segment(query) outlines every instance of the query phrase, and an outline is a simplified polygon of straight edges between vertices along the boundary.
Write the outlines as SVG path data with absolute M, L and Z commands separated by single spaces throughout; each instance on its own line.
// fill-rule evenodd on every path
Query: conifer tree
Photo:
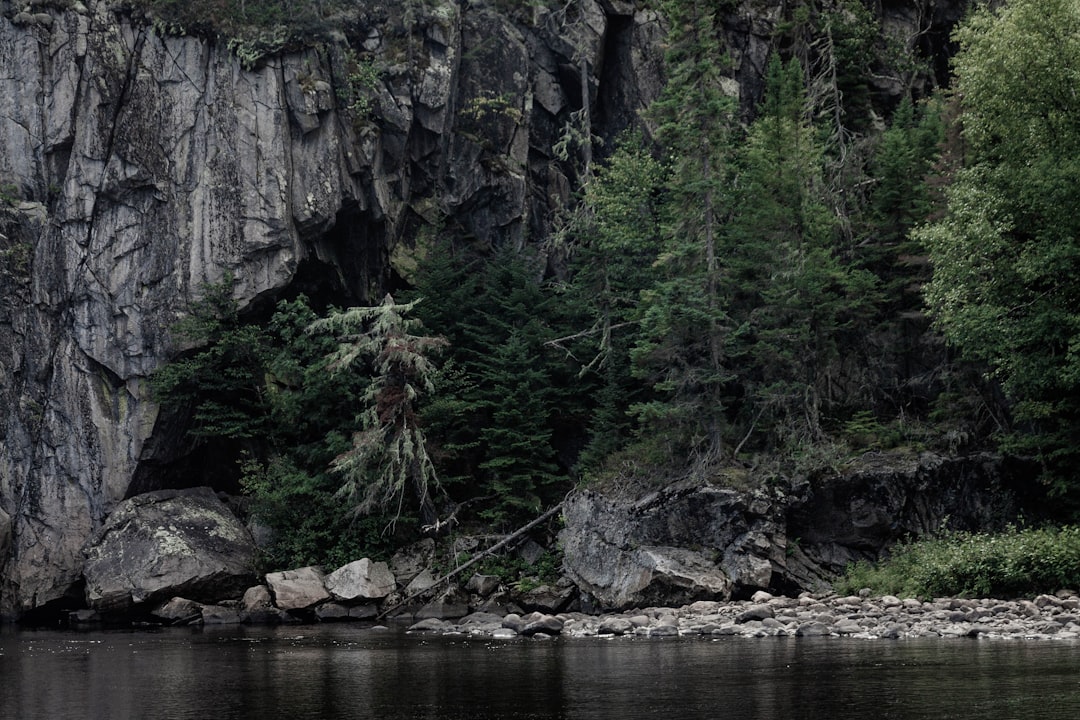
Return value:
M 371 383 L 363 397 L 364 407 L 360 416 L 361 428 L 352 436 L 352 448 L 334 459 L 333 468 L 345 478 L 340 493 L 350 500 L 356 513 L 365 514 L 375 511 L 391 511 L 396 521 L 403 514 L 406 492 L 412 492 L 422 520 L 428 523 L 435 521 L 435 509 L 431 494 L 438 482 L 419 421 L 416 404 L 421 393 L 432 391 L 435 368 L 429 356 L 446 345 L 445 339 L 412 334 L 419 324 L 418 319 L 406 317 L 419 301 L 399 305 L 388 294 L 379 306 L 349 308 L 312 323 L 308 332 L 331 332 L 339 338 L 339 349 L 327 359 L 330 371 L 346 370 L 361 358 L 371 360 L 373 373 Z
M 728 193 L 732 173 L 729 160 L 736 102 L 724 93 L 721 69 L 730 65 L 718 37 L 718 18 L 724 4 L 705 0 L 668 1 L 661 4 L 670 24 L 666 62 L 668 80 L 664 90 L 649 112 L 658 125 L 657 137 L 671 156 L 670 175 L 666 189 L 664 245 L 657 262 L 661 279 L 642 294 L 642 333 L 633 353 L 636 372 L 662 396 L 636 406 L 637 416 L 674 457 L 688 453 L 705 462 L 722 455 L 726 428 L 727 389 L 733 377 L 724 351 L 731 324 L 721 292 L 721 273 L 718 253 L 721 226 L 730 211 Z
M 583 465 L 595 467 L 608 455 L 619 448 L 631 436 L 630 404 L 643 401 L 641 383 L 631 376 L 630 351 L 640 333 L 640 294 L 654 283 L 656 273 L 653 264 L 660 251 L 660 209 L 665 172 L 661 163 L 652 157 L 640 133 L 630 133 L 620 139 L 613 153 L 584 188 L 584 206 L 572 260 L 574 302 L 586 312 L 592 324 L 583 332 L 575 333 L 574 348 L 584 365 L 582 372 L 598 376 L 599 382 L 589 433 L 590 438 L 581 458 Z
M 755 369 L 743 379 L 750 405 L 743 422 L 770 429 L 774 443 L 797 443 L 821 441 L 823 406 L 829 401 L 830 377 L 837 369 L 841 332 L 866 310 L 866 297 L 873 285 L 872 277 L 845 264 L 839 251 L 837 219 L 824 200 L 824 151 L 816 139 L 814 127 L 806 120 L 807 103 L 801 67 L 795 59 L 784 65 L 775 53 L 768 64 L 766 93 L 760 116 L 751 126 L 741 154 L 738 203 L 729 230 L 734 302 L 732 311 L 739 320 L 740 331 L 732 347 Z

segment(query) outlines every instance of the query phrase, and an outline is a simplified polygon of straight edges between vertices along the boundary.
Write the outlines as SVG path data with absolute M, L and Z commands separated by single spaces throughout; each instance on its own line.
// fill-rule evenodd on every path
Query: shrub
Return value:
M 990 597 L 1011 597 L 1028 596 L 1080 585 L 1080 526 L 1067 526 L 1059 528 L 1019 529 L 1011 527 L 1001 534 L 954 532 L 938 538 L 914 541 L 896 546 L 888 559 L 877 563 L 861 562 L 851 566 L 835 586 L 839 592 L 851 593 L 865 587 L 877 594 L 927 598 L 945 596 Z

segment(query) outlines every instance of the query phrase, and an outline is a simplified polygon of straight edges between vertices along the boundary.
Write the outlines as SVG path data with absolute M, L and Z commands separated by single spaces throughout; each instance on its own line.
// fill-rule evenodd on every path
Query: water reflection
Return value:
M 833 639 L 653 639 L 523 641 L 508 642 L 414 636 L 337 626 L 76 633 L 0 631 L 0 717 L 59 720 L 71 718 L 321 718 L 427 718 L 433 720 L 504 718 L 779 718 L 971 719 L 1072 718 L 1080 716 L 1080 643 L 959 640 L 927 641 L 864 641 Z

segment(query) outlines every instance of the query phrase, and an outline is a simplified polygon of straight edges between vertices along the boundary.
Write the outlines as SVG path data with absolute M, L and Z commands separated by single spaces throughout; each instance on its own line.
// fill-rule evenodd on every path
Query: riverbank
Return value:
M 555 637 L 628 636 L 659 637 L 677 636 L 802 637 L 844 637 L 873 639 L 931 638 L 935 637 L 1080 641 L 1080 596 L 1071 590 L 1022 600 L 942 598 L 929 601 L 893 597 L 821 596 L 805 593 L 798 598 L 776 597 L 760 591 L 749 601 L 727 602 L 701 601 L 675 608 L 652 607 L 596 616 L 576 612 L 553 614 L 540 613 L 499 615 L 479 612 L 455 620 L 427 618 L 411 625 L 408 631 L 479 636 L 510 639 L 523 636 L 544 639 Z

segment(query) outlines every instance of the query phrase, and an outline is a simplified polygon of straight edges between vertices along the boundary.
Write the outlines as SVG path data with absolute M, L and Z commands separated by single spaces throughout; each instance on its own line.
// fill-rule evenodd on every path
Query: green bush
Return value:
M 1012 527 L 1000 534 L 954 532 L 935 539 L 920 540 L 895 546 L 889 559 L 876 563 L 861 562 L 849 567 L 845 575 L 834 584 L 837 591 L 847 594 L 866 587 L 876 594 L 926 598 L 949 596 L 974 597 L 1020 597 L 1080 586 L 1080 526 L 1066 526 L 1058 528 L 1020 529 Z

